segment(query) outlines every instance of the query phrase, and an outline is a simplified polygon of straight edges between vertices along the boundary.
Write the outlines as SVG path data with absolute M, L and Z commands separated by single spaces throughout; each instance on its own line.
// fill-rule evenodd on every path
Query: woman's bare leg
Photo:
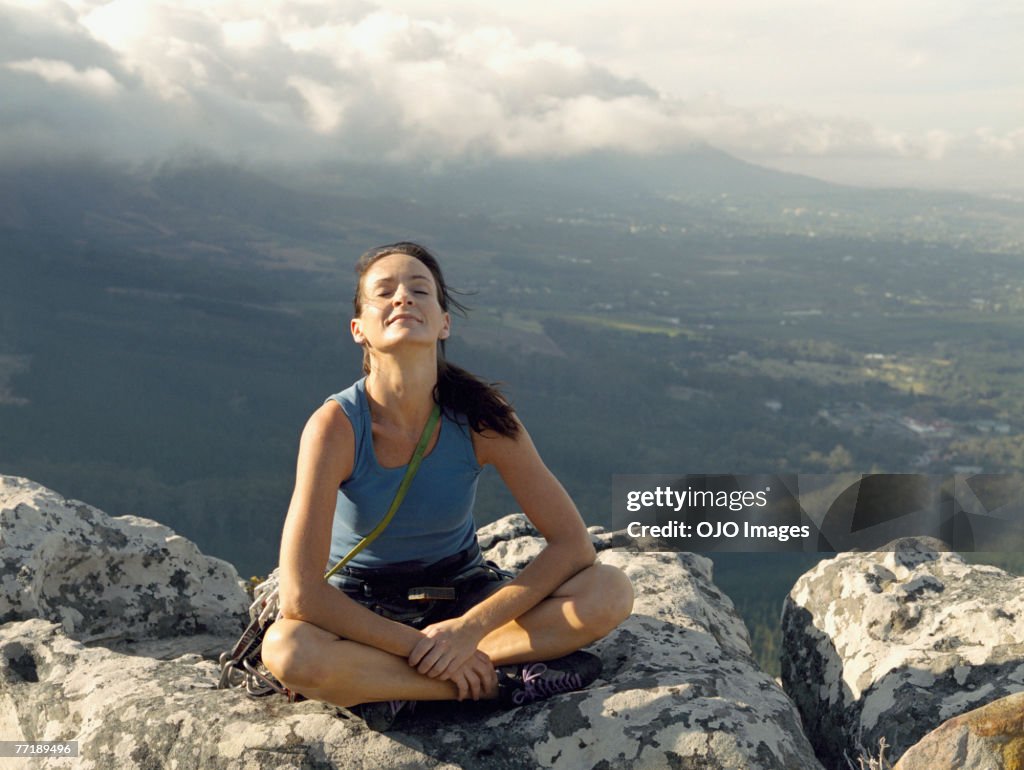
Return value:
M 597 564 L 583 570 L 561 586 L 548 598 L 516 620 L 496 629 L 483 639 L 479 648 L 497 665 L 553 659 L 577 650 L 605 636 L 630 615 L 633 602 L 632 584 L 618 568 Z
M 403 658 L 363 644 L 342 639 L 318 627 L 302 621 L 283 619 L 275 622 L 268 631 L 263 650 L 263 659 L 270 671 L 290 689 L 301 693 L 307 697 L 345 707 L 366 702 L 393 700 L 455 700 L 459 693 L 453 683 L 421 675 Z M 493 697 L 496 693 L 496 679 L 488 684 L 484 697 Z
M 341 706 L 377 701 L 398 700 L 446 700 L 458 698 L 455 684 L 421 675 L 410 666 L 406 659 L 363 644 L 342 639 L 311 624 L 293 620 L 279 620 L 272 625 L 264 642 L 264 662 L 275 676 L 292 689 L 308 697 Z M 495 666 L 507 664 L 552 659 L 576 650 L 606 635 L 629 615 L 633 600 L 632 585 L 619 569 L 602 565 L 594 565 L 580 572 L 561 586 L 548 598 L 516 620 L 504 625 L 486 636 L 480 646 Z M 498 691 L 496 679 L 487 683 L 483 698 L 494 697 Z

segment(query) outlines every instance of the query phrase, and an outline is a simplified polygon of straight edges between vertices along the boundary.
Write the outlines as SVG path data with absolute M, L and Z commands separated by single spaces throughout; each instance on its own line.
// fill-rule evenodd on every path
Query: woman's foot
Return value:
M 401 714 L 410 715 L 415 709 L 417 701 L 400 700 L 365 703 L 357 706 L 357 713 L 361 716 L 369 730 L 376 732 L 384 732 L 390 729 Z
M 597 679 L 601 672 L 602 666 L 600 658 L 591 653 L 578 651 L 550 661 L 520 664 L 516 666 L 503 666 L 498 668 L 498 697 L 501 703 L 507 707 L 520 706 L 557 695 L 584 689 Z

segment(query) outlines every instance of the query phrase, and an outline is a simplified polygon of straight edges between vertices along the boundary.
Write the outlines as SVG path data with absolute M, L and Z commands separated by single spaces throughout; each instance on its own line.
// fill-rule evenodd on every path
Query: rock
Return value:
M 132 637 L 148 638 L 208 632 L 238 634 L 249 600 L 232 564 L 201 554 L 193 543 L 157 522 L 133 516 L 112 517 L 84 503 L 68 500 L 40 485 L 23 478 L 0 476 L 0 623 L 37 617 L 59 623 L 67 634 L 81 640 Z
M 290 704 L 278 696 L 253 701 L 238 691 L 216 691 L 217 667 L 211 656 L 233 644 L 237 634 L 167 638 L 168 621 L 148 615 L 149 638 L 142 637 L 133 621 L 133 639 L 110 640 L 69 633 L 58 592 L 46 592 L 46 617 L 10 621 L 0 628 L 0 734 L 6 739 L 78 739 L 79 759 L 46 759 L 45 768 L 264 768 L 537 768 L 679 768 L 780 769 L 820 768 L 801 730 L 795 710 L 779 687 L 751 659 L 747 632 L 728 599 L 713 585 L 709 560 L 689 554 L 630 554 L 604 549 L 601 560 L 622 567 L 631 577 L 638 593 L 634 616 L 592 649 L 604 660 L 604 674 L 591 688 L 513 710 L 494 712 L 479 704 L 420 704 L 414 717 L 389 734 L 372 733 L 347 712 L 316 702 Z M 540 542 L 520 514 L 482 529 L 488 556 L 506 567 L 520 566 L 540 549 Z M 94 509 L 72 503 L 64 515 L 83 513 L 90 523 L 102 516 Z M 159 605 L 178 618 L 182 607 L 167 602 Z M 593 537 L 603 549 L 612 536 L 594 532 Z M 16 507 L 25 522 L 31 504 Z M 36 487 L 35 500 L 53 495 Z M 19 531 L 16 542 L 27 544 L 29 535 Z M 78 524 L 64 522 L 66 530 L 76 532 Z M 84 628 L 76 617 L 71 630 Z
M 948 720 L 927 735 L 904 754 L 894 770 L 1013 770 L 1024 769 L 1024 691 L 996 700 L 982 707 Z
M 1024 581 L 992 566 L 967 565 L 959 555 L 943 551 L 943 543 L 929 538 L 904 538 L 891 544 L 886 552 L 844 554 L 822 562 L 799 579 L 787 599 L 783 613 L 783 685 L 796 704 L 819 758 L 828 767 L 847 767 L 846 758 L 874 755 L 883 736 L 889 748 L 888 756 L 895 760 L 930 731 L 951 717 L 1024 688 Z

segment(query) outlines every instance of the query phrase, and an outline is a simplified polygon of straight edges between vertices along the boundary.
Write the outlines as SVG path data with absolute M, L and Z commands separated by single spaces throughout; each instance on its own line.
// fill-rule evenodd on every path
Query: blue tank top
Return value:
M 440 433 L 435 446 L 424 458 L 398 511 L 383 533 L 348 563 L 354 567 L 376 568 L 399 562 L 416 561 L 430 564 L 469 548 L 476 540 L 473 510 L 478 478 L 482 468 L 475 458 L 470 429 L 464 421 L 453 419 L 442 411 Z M 363 378 L 345 390 L 330 397 L 340 405 L 351 423 L 355 439 L 355 454 L 351 476 L 340 485 L 333 524 L 329 567 L 333 566 L 384 518 L 406 471 L 406 466 L 385 469 L 378 463 L 373 447 L 371 417 Z

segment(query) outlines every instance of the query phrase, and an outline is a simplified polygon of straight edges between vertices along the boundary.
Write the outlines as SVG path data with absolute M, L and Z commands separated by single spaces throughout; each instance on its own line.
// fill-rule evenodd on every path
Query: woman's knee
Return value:
M 314 653 L 313 648 L 315 644 L 314 638 L 318 629 L 302 621 L 282 619 L 273 623 L 266 633 L 261 651 L 263 662 L 273 675 L 291 689 L 300 689 L 313 686 L 320 681 L 323 672 L 317 670 L 319 656 Z
M 584 594 L 578 597 L 579 608 L 583 611 L 584 623 L 602 636 L 608 633 L 628 618 L 632 611 L 634 596 L 633 587 L 627 576 L 617 567 L 601 564 L 595 564 L 587 570 Z

